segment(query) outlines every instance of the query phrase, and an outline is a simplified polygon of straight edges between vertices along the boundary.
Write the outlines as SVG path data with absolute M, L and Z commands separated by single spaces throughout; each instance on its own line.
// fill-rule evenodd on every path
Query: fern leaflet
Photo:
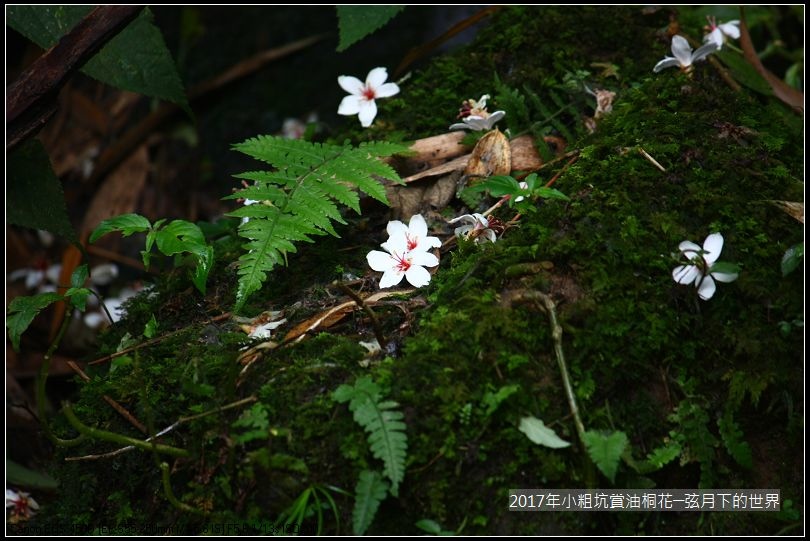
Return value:
M 358 190 L 388 205 L 384 187 L 376 177 L 383 177 L 398 182 L 402 181 L 393 169 L 378 158 L 405 151 L 406 147 L 386 142 L 363 143 L 358 147 L 318 144 L 269 136 L 259 136 L 233 146 L 236 150 L 272 166 L 274 171 L 255 171 L 236 175 L 237 178 L 253 181 L 253 185 L 237 192 L 225 199 L 243 198 L 257 204 L 248 204 L 228 215 L 244 219 L 239 228 L 239 235 L 247 240 L 243 246 L 246 251 L 239 259 L 239 283 L 236 298 L 236 310 L 240 309 L 250 295 L 260 289 L 270 271 L 277 265 L 285 263 L 287 253 L 296 251 L 295 242 L 313 242 L 312 236 L 327 234 L 338 236 L 331 222 L 345 223 L 337 204 L 345 205 L 360 214 Z
M 373 521 L 380 504 L 386 497 L 388 487 L 387 483 L 378 472 L 365 470 L 360 473 L 356 487 L 355 502 L 353 513 L 353 530 L 355 535 L 363 535 Z
M 394 409 L 399 405 L 393 401 L 381 401 L 381 388 L 368 376 L 357 379 L 353 387 L 345 384 L 336 389 L 332 397 L 339 402 L 349 402 L 349 408 L 353 413 L 355 421 L 368 432 L 368 442 L 373 455 L 384 462 L 384 474 L 392 481 L 391 494 L 397 497 L 399 483 L 403 480 L 405 471 L 405 461 L 407 450 L 407 436 L 405 432 L 406 424 L 401 420 L 405 417 L 401 412 Z

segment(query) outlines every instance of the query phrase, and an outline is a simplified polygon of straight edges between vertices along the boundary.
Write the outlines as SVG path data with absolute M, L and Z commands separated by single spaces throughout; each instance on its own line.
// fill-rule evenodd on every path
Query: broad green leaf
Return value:
M 584 433 L 584 442 L 591 458 L 603 474 L 612 482 L 614 482 L 621 456 L 628 444 L 628 438 L 623 432 L 617 431 L 607 435 L 592 430 Z
M 342 5 L 337 7 L 337 13 L 339 21 L 340 41 L 337 51 L 342 52 L 350 46 L 383 26 L 406 7 L 402 6 L 368 5 L 357 6 Z
M 6 218 L 8 223 L 35 229 L 43 229 L 65 238 L 71 242 L 78 243 L 78 238 L 68 216 L 62 186 L 52 169 L 47 153 L 40 142 L 34 138 L 21 143 L 7 158 L 6 185 Z
M 86 307 L 86 301 L 91 293 L 88 288 L 80 287 L 70 287 L 65 293 L 65 297 L 69 300 L 72 306 L 82 312 L 84 312 Z
M 196 264 L 195 269 L 191 276 L 192 281 L 196 288 L 204 295 L 206 294 L 206 289 L 207 279 L 214 262 L 214 251 L 212 246 L 206 246 L 205 250 L 199 254 L 195 254 Z
M 570 442 L 565 441 L 558 437 L 553 429 L 546 427 L 543 421 L 532 416 L 522 417 L 520 422 L 519 429 L 522 432 L 533 442 L 537 444 L 556 449 L 563 448 L 570 446 Z
M 5 463 L 6 465 L 6 480 L 7 484 L 25 487 L 34 489 L 53 490 L 58 487 L 58 481 L 43 473 L 31 470 L 7 458 Z
M 29 296 L 17 297 L 11 301 L 8 307 L 8 312 L 6 324 L 8 328 L 13 347 L 15 351 L 19 351 L 20 337 L 27 329 L 35 317 L 44 309 L 53 303 L 62 300 L 62 296 L 56 293 L 50 292 Z
M 110 41 L 81 68 L 84 73 L 102 82 L 115 87 L 170 101 L 191 113 L 182 83 L 173 60 L 160 31 L 152 22 L 153 17 L 149 9 L 144 9 L 139 16 Z M 50 48 L 92 10 L 92 6 L 69 5 L 65 6 L 48 6 L 31 5 L 8 7 L 7 12 L 7 24 L 44 49 Z
M 442 530 L 440 525 L 436 522 L 432 520 L 428 519 L 422 519 L 415 524 L 417 527 L 426 532 L 433 535 L 439 535 Z
M 363 535 L 373 521 L 380 504 L 386 497 L 388 488 L 388 484 L 382 477 L 379 472 L 365 470 L 360 473 L 356 487 L 355 496 L 355 504 L 353 512 L 353 529 L 355 535 Z
M 73 288 L 82 288 L 89 275 L 89 269 L 87 264 L 84 264 L 77 267 L 76 268 L 71 275 L 71 279 L 70 284 Z
M 781 269 L 784 277 L 794 271 L 801 264 L 803 257 L 803 242 L 790 247 L 784 254 L 781 261 Z
M 89 242 L 93 243 L 103 236 L 111 232 L 120 232 L 125 237 L 129 236 L 135 233 L 148 231 L 151 226 L 149 221 L 144 217 L 137 214 L 125 214 L 102 221 L 95 229 L 89 238 Z
M 156 233 L 155 240 L 159 251 L 165 255 L 172 255 L 185 252 L 199 254 L 205 251 L 206 245 L 204 236 L 197 225 L 184 220 L 174 220 Z

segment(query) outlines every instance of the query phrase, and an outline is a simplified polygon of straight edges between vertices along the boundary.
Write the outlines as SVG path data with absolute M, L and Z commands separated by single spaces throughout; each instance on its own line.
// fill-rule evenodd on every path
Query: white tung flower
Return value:
M 467 238 L 474 237 L 476 242 L 481 242 L 483 238 L 494 243 L 497 239 L 496 232 L 489 227 L 489 221 L 486 217 L 479 213 L 474 213 L 460 216 L 447 222 L 451 224 L 460 222 L 462 225 L 454 230 L 455 235 L 459 237 L 463 236 Z
M 737 279 L 739 273 L 733 272 L 723 272 L 718 269 L 714 270 L 723 247 L 724 240 L 720 233 L 713 233 L 706 238 L 702 248 L 691 241 L 684 241 L 679 244 L 679 249 L 685 258 L 689 260 L 689 264 L 680 265 L 673 270 L 672 277 L 678 284 L 687 285 L 694 283 L 702 300 L 709 300 L 714 294 L 716 290 L 715 280 L 728 283 Z
M 461 123 L 452 124 L 449 128 L 451 130 L 466 129 L 464 130 L 480 131 L 484 130 L 488 131 L 493 129 L 495 124 L 505 116 L 505 112 L 500 110 L 486 116 L 474 115 L 467 116 L 463 118 Z
M 367 254 L 367 260 L 372 270 L 384 272 L 380 282 L 380 288 L 386 288 L 399 284 L 404 276 L 413 287 L 422 287 L 430 282 L 430 273 L 423 267 L 433 267 L 439 264 L 438 258 L 427 250 L 441 246 L 441 242 L 437 237 L 427 236 L 427 225 L 421 214 L 412 216 L 408 226 L 399 221 L 391 221 L 386 228 L 390 238 L 380 246 L 387 252 L 373 250 Z
M 339 115 L 353 115 L 357 114 L 363 127 L 370 127 L 377 113 L 375 99 L 389 97 L 398 94 L 400 89 L 396 83 L 385 83 L 388 77 L 386 68 L 379 67 L 371 70 L 364 83 L 355 77 L 349 76 L 338 76 L 338 84 L 351 95 L 343 98 L 338 110 Z
M 710 42 L 693 51 L 686 39 L 678 34 L 672 37 L 671 49 L 674 57 L 665 56 L 665 58 L 657 63 L 653 70 L 656 74 L 665 68 L 674 67 L 679 67 L 684 71 L 688 73 L 693 69 L 693 63 L 704 59 L 709 54 L 718 50 L 717 43 Z
M 714 16 L 707 16 L 710 32 L 704 36 L 703 41 L 707 43 L 711 42 L 717 44 L 717 50 L 720 50 L 724 44 L 729 38 L 734 39 L 739 39 L 740 35 L 739 25 L 741 21 L 737 20 L 734 20 L 718 25 Z

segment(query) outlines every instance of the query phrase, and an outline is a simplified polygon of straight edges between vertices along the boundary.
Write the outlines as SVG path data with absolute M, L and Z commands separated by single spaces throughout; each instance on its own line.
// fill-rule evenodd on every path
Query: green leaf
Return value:
M 58 488 L 58 481 L 46 474 L 31 470 L 7 458 L 5 463 L 6 465 L 6 483 L 9 484 L 33 489 L 52 490 Z
M 83 287 L 89 275 L 89 269 L 87 264 L 84 264 L 77 267 L 76 268 L 71 275 L 70 284 L 73 288 L 79 288 Z
M 514 131 L 520 131 L 526 129 L 531 122 L 528 108 L 525 101 L 525 97 L 517 90 L 511 88 L 501 81 L 496 71 L 494 78 L 494 86 L 496 90 L 495 101 L 499 109 L 505 110 L 506 114 L 506 118 L 510 128 Z
M 360 209 L 357 189 L 383 203 L 388 204 L 380 177 L 402 183 L 396 172 L 379 158 L 408 150 L 404 146 L 386 142 L 363 143 L 358 147 L 318 144 L 269 136 L 259 136 L 233 146 L 237 150 L 272 166 L 274 171 L 254 171 L 237 176 L 252 180 L 256 184 L 236 193 L 236 197 L 263 201 L 265 203 L 246 205 L 227 215 L 247 219 L 239 228 L 239 235 L 248 241 L 242 245 L 246 252 L 239 259 L 239 283 L 237 291 L 235 312 L 241 309 L 249 296 L 260 289 L 274 266 L 285 264 L 287 255 L 296 251 L 296 242 L 313 242 L 312 236 L 327 234 L 337 235 L 331 222 L 345 223 L 337 204 L 345 205 L 359 213 Z
M 739 426 L 734 419 L 731 408 L 727 408 L 724 413 L 718 420 L 718 426 L 721 437 L 724 444 L 729 453 L 737 463 L 747 469 L 751 469 L 753 466 L 752 451 L 748 443 L 743 439 L 744 435 Z
M 392 495 L 397 496 L 399 483 L 403 480 L 405 472 L 405 461 L 407 450 L 407 436 L 405 432 L 406 424 L 401 420 L 405 417 L 401 412 L 394 409 L 399 405 L 393 401 L 381 401 L 382 392 L 378 385 L 367 375 L 356 380 L 354 386 L 342 385 L 333 393 L 333 398 L 339 402 L 349 402 L 349 409 L 353 412 L 355 421 L 368 432 L 368 442 L 373 455 L 384 462 L 384 473 L 392 481 L 391 490 Z
M 442 530 L 441 526 L 437 522 L 430 519 L 422 519 L 415 524 L 417 527 L 426 532 L 433 535 L 439 535 Z
M 207 277 L 213 264 L 214 256 L 213 247 L 206 244 L 204 235 L 201 230 L 196 224 L 183 220 L 174 220 L 156 233 L 154 237 L 159 251 L 168 256 L 186 252 L 191 253 L 195 260 L 195 269 L 191 276 L 193 283 L 201 293 L 205 294 Z
M 87 298 L 91 295 L 91 291 L 87 288 L 81 287 L 70 287 L 64 294 L 67 299 L 69 299 L 72 306 L 82 312 L 85 312 Z
M 784 254 L 781 261 L 781 268 L 783 276 L 786 276 L 798 268 L 802 261 L 803 257 L 803 248 L 804 246 L 803 242 L 790 247 Z
M 681 446 L 676 441 L 671 441 L 663 446 L 655 449 L 648 454 L 646 462 L 654 469 L 646 470 L 648 471 L 654 471 L 662 468 L 679 456 L 682 450 Z
M 355 535 L 363 535 L 373 521 L 380 504 L 386 497 L 388 489 L 388 484 L 378 472 L 365 470 L 360 473 L 356 487 L 355 494 L 355 504 L 353 512 L 353 529 Z
M 154 337 L 157 332 L 158 324 L 154 315 L 152 313 L 150 320 L 146 323 L 143 334 L 144 338 L 150 339 Z
M 139 16 L 110 41 L 82 67 L 82 72 L 102 82 L 119 88 L 170 101 L 182 107 L 186 112 L 191 113 L 182 83 L 173 60 L 160 31 L 152 22 L 153 17 L 149 9 L 144 9 Z M 50 48 L 92 10 L 92 6 L 44 6 L 10 6 L 7 11 L 7 24 L 44 49 Z
M 560 191 L 553 188 L 549 188 L 542 186 L 532 192 L 536 195 L 548 199 L 555 199 L 568 201 L 569 197 Z
M 342 52 L 350 46 L 383 26 L 404 9 L 405 5 L 394 6 L 374 5 L 351 6 L 345 5 L 336 7 L 339 21 L 340 41 L 336 51 Z
M 741 54 L 728 48 L 715 52 L 715 54 L 729 69 L 733 77 L 739 82 L 750 89 L 767 96 L 774 96 L 773 90 L 766 80 L 757 71 Z
M 513 385 L 503 386 L 495 393 L 488 391 L 485 393 L 482 399 L 482 403 L 486 406 L 485 416 L 489 416 L 497 410 L 501 403 L 507 399 L 507 398 L 520 390 L 520 385 L 514 384 Z
M 100 238 L 109 233 L 114 232 L 120 232 L 125 237 L 129 236 L 135 233 L 148 231 L 151 227 L 149 220 L 144 217 L 137 214 L 125 214 L 104 220 L 99 224 L 91 234 L 88 242 L 93 243 Z
M 603 474 L 612 482 L 614 482 L 621 456 L 628 444 L 628 438 L 623 432 L 617 431 L 606 435 L 592 430 L 585 433 L 583 438 L 588 452 L 591 458 Z
M 565 441 L 558 437 L 553 429 L 546 427 L 543 421 L 532 416 L 522 417 L 520 422 L 519 429 L 522 432 L 533 442 L 537 444 L 556 449 L 568 447 L 571 445 L 570 442 Z
M 61 295 L 52 292 L 47 292 L 31 296 L 15 297 L 8 306 L 8 314 L 6 323 L 14 350 L 19 352 L 20 337 L 27 329 L 33 320 L 40 312 L 51 304 L 64 299 Z
M 35 229 L 43 229 L 65 238 L 71 242 L 78 243 L 78 238 L 68 216 L 62 186 L 52 169 L 47 153 L 38 139 L 29 139 L 18 146 L 7 158 L 6 183 L 6 218 L 8 223 Z

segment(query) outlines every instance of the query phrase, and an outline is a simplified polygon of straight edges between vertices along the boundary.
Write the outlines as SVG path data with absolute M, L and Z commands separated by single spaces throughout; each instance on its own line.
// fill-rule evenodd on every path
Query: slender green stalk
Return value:
M 159 465 L 162 472 L 162 477 L 164 492 L 166 497 L 170 503 L 182 511 L 198 514 L 203 514 L 202 511 L 180 501 L 175 496 L 171 487 L 169 467 L 166 462 L 163 462 Z
M 52 432 L 47 418 L 46 397 L 46 384 L 49 373 L 51 360 L 63 337 L 72 320 L 73 309 L 69 309 L 56 336 L 51 344 L 45 354 L 37 376 L 36 385 L 36 398 L 38 415 L 44 431 L 48 438 L 56 445 L 67 447 L 79 445 L 86 437 L 82 434 L 75 438 L 67 440 L 58 437 Z
M 133 438 L 112 432 L 89 427 L 85 425 L 77 418 L 68 402 L 63 402 L 63 412 L 69 423 L 84 436 L 112 442 L 124 445 L 130 445 L 146 451 L 153 450 L 158 453 L 165 454 L 176 457 L 189 457 L 190 453 L 186 450 L 162 444 L 158 444 Z

